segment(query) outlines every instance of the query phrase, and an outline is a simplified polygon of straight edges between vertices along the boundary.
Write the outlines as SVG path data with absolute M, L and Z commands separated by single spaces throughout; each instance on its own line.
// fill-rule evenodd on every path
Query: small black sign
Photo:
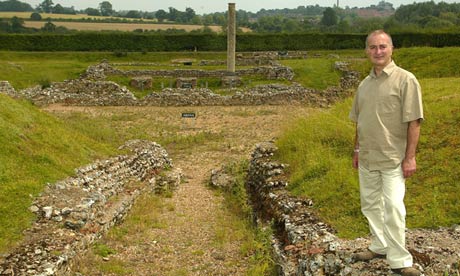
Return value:
M 186 113 L 182 113 L 182 118 L 195 118 L 196 116 L 197 115 L 193 112 L 188 112 Z

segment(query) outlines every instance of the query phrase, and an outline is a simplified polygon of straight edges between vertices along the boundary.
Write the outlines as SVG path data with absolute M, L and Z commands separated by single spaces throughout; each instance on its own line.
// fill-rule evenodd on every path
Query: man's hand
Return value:
M 358 169 L 359 163 L 358 158 L 359 160 L 359 152 L 354 152 L 352 162 L 353 168 Z
M 402 163 L 402 167 L 404 178 L 408 178 L 412 176 L 415 173 L 416 169 L 416 161 L 415 157 L 413 158 L 405 158 Z
M 408 178 L 414 174 L 416 170 L 416 158 L 415 160 L 416 153 L 416 149 L 418 142 L 420 134 L 420 129 L 421 119 L 420 119 L 409 122 L 407 133 L 407 144 L 406 148 L 405 157 L 402 163 L 402 167 L 404 178 Z

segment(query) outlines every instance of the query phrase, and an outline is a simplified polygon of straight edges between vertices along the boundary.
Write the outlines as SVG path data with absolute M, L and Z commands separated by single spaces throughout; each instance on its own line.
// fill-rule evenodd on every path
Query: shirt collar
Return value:
M 381 71 L 384 73 L 388 76 L 395 70 L 396 66 L 396 65 L 393 60 Z M 376 78 L 378 77 L 376 76 L 373 68 L 372 67 L 370 74 L 371 77 Z

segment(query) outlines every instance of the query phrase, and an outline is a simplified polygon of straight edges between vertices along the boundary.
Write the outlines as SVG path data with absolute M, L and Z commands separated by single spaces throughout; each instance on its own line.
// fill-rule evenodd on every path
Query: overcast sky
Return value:
M 160 9 L 167 11 L 170 6 L 184 12 L 187 7 L 191 8 L 198 14 L 203 14 L 217 12 L 222 12 L 227 10 L 229 2 L 235 3 L 237 9 L 256 12 L 262 9 L 271 9 L 294 8 L 301 6 L 315 5 L 317 4 L 323 7 L 332 7 L 338 0 L 232 0 L 164 0 L 160 1 L 154 0 L 108 0 L 112 5 L 113 9 L 117 11 L 124 10 L 156 11 Z M 106 0 L 53 0 L 53 4 L 59 4 L 65 7 L 73 7 L 78 10 L 85 9 L 89 7 L 93 8 L 97 8 L 99 4 Z M 339 0 L 339 7 L 365 7 L 378 4 L 381 0 Z M 426 1 L 402 0 L 387 0 L 386 2 L 392 3 L 395 8 L 401 5 L 411 4 L 415 2 L 428 2 Z M 22 0 L 22 2 L 28 3 L 33 7 L 35 7 L 44 0 Z M 435 2 L 456 3 L 460 1 L 450 0 L 434 1 Z

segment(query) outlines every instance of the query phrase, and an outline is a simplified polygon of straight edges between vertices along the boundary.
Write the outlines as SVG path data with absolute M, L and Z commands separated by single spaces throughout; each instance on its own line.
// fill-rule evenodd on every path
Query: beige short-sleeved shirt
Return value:
M 401 163 L 405 156 L 408 123 L 418 119 L 423 119 L 423 113 L 421 88 L 417 80 L 413 74 L 399 67 L 393 61 L 385 67 L 381 75 L 377 77 L 373 71 L 359 84 L 349 116 L 351 120 L 357 123 L 358 141 L 360 150 L 359 157 L 359 164 L 370 170 L 378 170 L 393 169 Z

